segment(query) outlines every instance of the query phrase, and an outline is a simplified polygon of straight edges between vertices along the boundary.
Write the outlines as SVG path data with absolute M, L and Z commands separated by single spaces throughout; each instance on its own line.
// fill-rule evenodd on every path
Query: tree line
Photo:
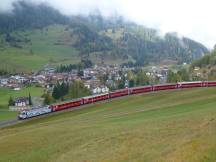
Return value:
M 174 72 L 170 70 L 168 71 L 167 80 L 168 83 L 174 83 L 184 81 L 190 81 L 192 80 L 189 73 L 186 69 L 184 69 L 184 68 L 180 70 L 175 73 Z
M 51 104 L 52 102 L 59 101 L 59 100 L 63 101 L 67 99 L 71 99 L 78 98 L 90 95 L 91 93 L 89 89 L 87 89 L 81 81 L 74 81 L 74 82 L 70 84 L 65 82 L 59 83 L 59 82 L 55 85 L 51 94 L 50 93 L 46 93 L 43 95 L 44 99 L 44 104 L 47 105 Z
M 86 68 L 91 68 L 93 65 L 92 61 L 88 59 L 82 59 L 80 63 L 76 64 L 62 65 L 61 65 L 56 68 L 56 72 L 62 73 L 63 72 L 71 72 L 72 70 L 76 70 L 80 71 Z
M 215 66 L 216 64 L 216 47 L 211 53 L 206 55 L 199 59 L 194 61 L 191 65 L 192 70 L 194 67 L 198 67 L 203 68 L 209 66 Z

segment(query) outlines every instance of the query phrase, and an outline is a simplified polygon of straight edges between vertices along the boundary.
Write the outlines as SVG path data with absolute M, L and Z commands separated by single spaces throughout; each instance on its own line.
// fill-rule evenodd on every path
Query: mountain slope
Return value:
M 82 58 L 89 58 L 95 63 L 102 63 L 117 64 L 132 62 L 136 65 L 144 66 L 150 63 L 159 63 L 170 59 L 176 63 L 190 62 L 208 52 L 208 49 L 201 44 L 187 38 L 178 38 L 174 33 L 167 33 L 163 39 L 158 35 L 156 30 L 143 27 L 133 23 L 125 21 L 120 17 L 118 18 L 104 18 L 100 15 L 76 16 L 67 17 L 63 15 L 56 10 L 43 4 L 38 5 L 34 5 L 25 1 L 19 1 L 14 4 L 14 9 L 12 13 L 0 13 L 0 61 L 4 63 L 0 65 L 0 69 L 11 72 L 22 71 L 30 71 L 39 69 L 48 64 L 55 66 L 59 64 L 65 64 L 78 62 Z
M 215 49 L 208 54 L 193 62 L 192 63 L 190 67 L 191 72 L 195 73 L 196 75 L 200 75 L 198 76 L 200 77 L 204 80 L 215 80 L 216 78 L 216 49 Z

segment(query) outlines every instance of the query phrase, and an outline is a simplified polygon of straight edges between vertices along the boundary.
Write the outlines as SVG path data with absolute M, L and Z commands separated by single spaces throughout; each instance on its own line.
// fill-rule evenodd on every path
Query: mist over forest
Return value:
M 162 37 L 156 29 L 146 27 L 127 20 L 123 16 L 107 17 L 102 16 L 100 12 L 96 12 L 88 15 L 76 15 L 68 16 L 63 14 L 46 3 L 38 3 L 38 4 L 25 1 L 18 1 L 13 3 L 13 6 L 11 12 L 6 12 L 0 13 L 0 30 L 2 42 L 6 43 L 1 45 L 3 49 L 7 45 L 17 48 L 25 48 L 23 44 L 31 42 L 30 38 L 24 36 L 21 38 L 14 35 L 14 32 L 34 30 L 36 29 L 43 30 L 50 26 L 58 24 L 63 26 L 64 30 L 60 35 L 64 35 L 65 31 L 69 36 L 69 43 L 59 39 L 54 44 L 66 45 L 76 49 L 81 57 L 88 57 L 97 52 L 101 60 L 106 62 L 106 58 L 110 58 L 112 59 L 119 58 L 126 61 L 125 62 L 129 64 L 133 64 L 137 66 L 142 66 L 147 65 L 150 63 L 157 63 L 164 61 L 170 60 L 180 64 L 185 62 L 189 63 L 195 59 L 199 58 L 209 51 L 204 45 L 186 37 L 178 37 L 178 33 L 167 33 Z

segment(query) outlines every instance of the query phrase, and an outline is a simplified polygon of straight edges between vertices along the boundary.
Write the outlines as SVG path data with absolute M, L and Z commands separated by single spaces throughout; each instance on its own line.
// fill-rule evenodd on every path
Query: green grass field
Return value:
M 142 95 L 126 97 L 112 101 L 108 101 L 102 104 L 90 105 L 88 109 L 83 109 L 55 115 L 40 119 L 36 119 L 0 130 L 0 161 L 5 162 L 11 161 L 14 162 L 72 162 L 146 162 L 150 161 L 155 162 L 211 162 L 216 161 L 216 88 L 193 89 L 157 92 Z
M 23 38 L 21 37 L 28 38 L 32 43 L 18 43 L 23 48 L 17 48 L 10 46 L 6 42 L 2 44 L 3 48 L 1 48 L 0 53 L 0 60 L 1 62 L 0 69 L 5 69 L 12 72 L 30 72 L 33 70 L 37 70 L 42 69 L 44 65 L 49 64 L 55 66 L 61 64 L 76 63 L 80 61 L 80 57 L 78 56 L 78 52 L 70 45 L 67 39 L 69 32 L 64 31 L 65 26 L 59 25 L 54 25 L 46 28 L 42 30 L 33 30 L 24 32 L 20 31 L 12 33 L 12 35 L 18 38 Z M 62 44 L 55 44 L 59 42 L 66 42 Z M 1 35 L 0 38 L 1 41 Z
M 5 35 L 0 35 L 0 60 L 1 64 L 0 65 L 0 69 L 2 69 L 11 72 L 30 72 L 41 69 L 48 64 L 53 67 L 57 66 L 61 64 L 72 64 L 79 63 L 81 60 L 80 51 L 79 51 L 73 47 L 74 42 L 76 42 L 77 37 L 71 37 L 71 30 L 65 30 L 66 26 L 62 25 L 52 25 L 47 27 L 40 30 L 38 29 L 22 31 L 18 31 L 11 33 L 12 36 L 18 39 L 24 40 L 27 39 L 31 42 L 20 41 L 22 42 L 17 42 L 18 48 L 11 45 L 3 39 Z M 123 60 L 122 58 L 117 58 L 115 59 L 111 57 L 107 56 L 104 61 L 108 64 L 120 64 L 132 60 L 131 58 Z M 101 57 L 91 53 L 90 59 L 95 63 L 101 63 Z M 103 53 L 99 52 L 98 54 L 100 55 Z
M 17 114 L 17 112 L 12 112 L 8 111 L 8 101 L 10 96 L 15 97 L 28 96 L 30 92 L 32 97 L 36 96 L 38 97 L 42 95 L 43 93 L 43 89 L 38 87 L 27 87 L 29 88 L 25 88 L 19 91 L 15 91 L 11 89 L 5 88 L 0 88 L 0 121 L 12 119 L 16 118 Z
M 12 119 L 16 119 L 17 117 L 17 112 L 13 112 L 9 111 L 6 109 L 0 109 L 0 122 L 3 121 L 9 120 Z

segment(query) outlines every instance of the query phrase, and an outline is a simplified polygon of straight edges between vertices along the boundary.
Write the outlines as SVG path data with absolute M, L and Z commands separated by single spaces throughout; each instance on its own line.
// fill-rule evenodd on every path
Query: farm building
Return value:
M 20 107 L 24 107 L 29 105 L 29 98 L 27 97 L 17 97 L 19 98 L 15 98 L 14 103 L 15 106 Z

